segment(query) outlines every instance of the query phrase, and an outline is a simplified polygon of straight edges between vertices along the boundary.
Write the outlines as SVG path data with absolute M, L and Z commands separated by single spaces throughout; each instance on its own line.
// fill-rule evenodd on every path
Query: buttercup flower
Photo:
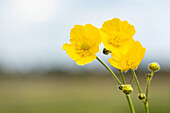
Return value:
M 108 58 L 110 59 L 108 60 L 110 64 L 114 67 L 123 71 L 128 71 L 130 69 L 134 70 L 137 69 L 137 68 L 142 60 L 145 54 L 145 52 L 146 48 L 143 48 L 141 44 L 139 44 L 141 43 L 137 41 L 133 44 L 135 45 L 130 45 L 132 46 L 127 53 L 112 54 L 114 53 L 110 54 L 112 55 L 113 59 L 112 58 Z
M 121 21 L 121 20 L 117 18 L 113 18 L 112 20 L 105 21 L 100 30 L 102 38 L 102 42 L 103 42 L 106 49 L 109 50 L 114 51 L 114 53 L 117 52 L 126 52 L 129 48 L 130 46 L 127 45 L 131 45 L 136 41 L 132 40 L 134 39 L 132 38 L 136 31 L 135 30 L 134 26 L 129 24 L 127 21 Z
M 84 65 L 91 62 L 96 59 L 95 53 L 96 54 L 99 50 L 99 46 L 101 43 L 101 36 L 99 31 L 98 28 L 95 27 L 90 24 L 86 24 L 85 26 L 79 25 L 75 25 L 74 28 L 71 29 L 70 36 L 70 40 L 71 44 L 66 43 L 63 45 L 63 49 L 64 49 L 71 59 L 75 60 L 75 62 L 79 65 Z

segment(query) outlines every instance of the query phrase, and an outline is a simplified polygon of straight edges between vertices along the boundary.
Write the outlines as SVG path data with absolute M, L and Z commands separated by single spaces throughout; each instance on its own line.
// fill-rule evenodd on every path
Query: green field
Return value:
M 34 75 L 30 76 L 20 76 L 0 77 L 0 113 L 130 113 L 126 99 L 123 93 L 118 89 L 116 84 L 114 80 L 108 75 L 104 76 L 97 76 L 85 77 L 80 75 L 79 77 L 59 76 L 38 76 Z M 160 76 L 155 76 L 151 84 L 150 97 L 151 95 L 150 104 L 150 109 L 151 113 L 166 113 L 170 112 L 170 99 L 169 97 L 170 93 L 169 88 L 170 84 L 168 74 L 161 77 Z M 138 91 L 135 86 L 135 82 L 131 83 L 134 87 L 134 91 L 131 96 L 137 113 L 144 113 L 144 108 L 143 103 L 139 101 L 137 97 Z M 142 82 L 145 83 L 146 81 Z M 144 87 L 146 86 L 142 85 Z

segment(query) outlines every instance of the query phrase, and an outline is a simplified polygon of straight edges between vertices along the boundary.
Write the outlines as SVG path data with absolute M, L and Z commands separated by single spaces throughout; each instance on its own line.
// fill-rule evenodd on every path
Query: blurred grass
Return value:
M 122 92 L 117 89 L 117 85 L 113 79 L 109 75 L 103 76 L 93 75 L 86 77 L 81 75 L 72 77 L 71 74 L 69 78 L 69 76 L 39 76 L 35 75 L 21 76 L 0 76 L 0 113 L 130 113 L 126 99 Z M 169 98 L 170 93 L 169 88 L 170 84 L 168 75 L 157 74 L 152 81 L 151 85 L 150 96 L 152 97 L 150 101 L 150 109 L 151 113 L 168 113 L 170 110 L 169 105 L 170 107 Z M 144 113 L 143 103 L 139 101 L 137 97 L 138 91 L 135 86 L 135 82 L 133 81 L 134 92 L 132 94 L 132 99 L 137 113 Z M 147 82 L 143 79 L 140 79 L 140 83 L 142 82 L 141 86 L 145 89 L 144 83 Z

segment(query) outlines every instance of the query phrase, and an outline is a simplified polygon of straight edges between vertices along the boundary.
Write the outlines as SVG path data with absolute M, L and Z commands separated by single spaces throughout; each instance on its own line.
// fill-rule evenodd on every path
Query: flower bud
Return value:
M 123 86 L 125 85 L 121 84 L 118 88 L 121 90 L 122 90 Z
M 146 74 L 147 78 L 151 78 L 151 74 L 149 73 Z
M 150 73 L 148 73 L 146 74 L 147 78 L 147 79 L 151 79 L 152 77 Z
M 156 72 L 160 70 L 160 67 L 158 63 L 154 62 L 150 64 L 149 65 L 149 70 L 152 71 Z
M 140 93 L 138 96 L 139 99 L 142 100 L 146 98 L 146 97 L 144 93 Z
M 103 50 L 103 54 L 108 55 L 110 52 L 111 54 L 111 51 L 106 49 L 105 47 Z
M 133 89 L 130 84 L 127 84 L 123 86 L 122 89 L 123 92 L 128 95 L 129 94 L 133 91 Z

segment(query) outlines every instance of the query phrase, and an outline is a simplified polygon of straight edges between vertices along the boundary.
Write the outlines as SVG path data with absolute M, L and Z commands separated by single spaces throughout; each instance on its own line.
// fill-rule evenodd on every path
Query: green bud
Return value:
M 147 78 L 147 79 L 151 79 L 152 77 L 150 73 L 148 73 L 146 74 Z
M 160 67 L 158 63 L 154 62 L 150 64 L 149 65 L 149 70 L 152 71 L 156 72 L 160 70 Z
M 140 93 L 138 96 L 139 99 L 142 100 L 146 98 L 146 97 L 144 93 Z
M 105 47 L 103 50 L 103 54 L 108 55 L 110 52 L 111 54 L 111 51 L 106 49 Z
M 127 84 L 123 86 L 122 91 L 126 94 L 128 95 L 129 94 L 133 91 L 133 89 L 130 84 Z
M 123 86 L 125 85 L 121 84 L 118 88 L 121 90 L 122 90 Z

